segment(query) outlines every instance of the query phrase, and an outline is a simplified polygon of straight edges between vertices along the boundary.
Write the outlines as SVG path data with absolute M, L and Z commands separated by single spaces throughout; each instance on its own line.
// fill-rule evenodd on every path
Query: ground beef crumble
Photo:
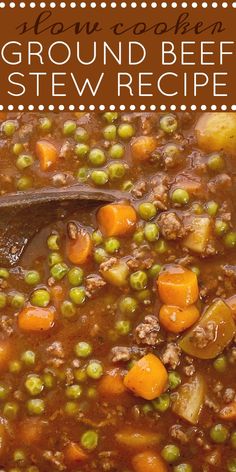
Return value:
M 162 213 L 158 220 L 158 222 L 160 226 L 160 230 L 164 238 L 168 240 L 176 240 L 176 239 L 184 237 L 186 234 L 186 230 L 184 226 L 183 221 L 177 216 L 175 212 L 164 212 L 166 213 Z
M 162 354 L 162 360 L 165 365 L 169 365 L 172 369 L 176 369 L 180 362 L 181 350 L 179 346 L 177 344 L 173 343 L 168 343 L 166 347 L 166 348 Z
M 192 342 L 197 348 L 202 349 L 209 345 L 210 343 L 214 341 L 217 334 L 217 327 L 215 323 L 210 321 L 203 327 L 201 326 L 197 326 L 193 331 L 191 341 L 192 339 Z
M 149 315 L 144 318 L 143 322 L 136 327 L 134 335 L 136 343 L 139 344 L 149 345 L 154 346 L 158 344 L 161 340 L 159 335 L 160 327 L 159 323 L 156 317 L 151 315 Z

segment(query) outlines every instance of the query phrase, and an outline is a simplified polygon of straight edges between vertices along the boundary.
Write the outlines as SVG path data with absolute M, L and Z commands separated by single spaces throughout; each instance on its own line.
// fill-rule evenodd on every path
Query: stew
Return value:
M 123 190 L 125 198 L 111 203 L 92 202 L 71 207 L 69 214 L 59 211 L 58 217 L 35 232 L 16 264 L 0 267 L 0 472 L 53 472 L 62 471 L 89 472 L 236 472 L 236 209 L 235 205 L 236 113 L 175 114 L 107 112 L 103 114 L 80 113 L 42 114 L 0 114 L 0 218 L 2 199 L 16 193 L 29 195 L 37 189 L 57 188 L 58 192 L 67 187 Z

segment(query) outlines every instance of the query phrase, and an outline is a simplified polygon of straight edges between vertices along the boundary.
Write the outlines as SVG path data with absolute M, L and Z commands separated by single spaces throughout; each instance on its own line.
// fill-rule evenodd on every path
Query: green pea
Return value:
M 157 212 L 156 208 L 154 204 L 149 202 L 144 202 L 146 203 L 141 203 L 138 208 L 138 212 L 141 218 L 147 221 L 148 221 L 155 217 Z
M 0 309 L 6 308 L 5 307 L 7 303 L 7 297 L 5 293 L 1 292 L 0 293 Z
M 120 159 L 124 156 L 125 150 L 122 144 L 117 143 L 112 145 L 109 150 L 109 156 L 113 159 Z
M 178 124 L 177 120 L 175 116 L 171 114 L 165 114 L 167 115 L 163 115 L 160 120 L 160 126 L 161 130 L 168 134 L 174 133 L 177 130 Z
M 216 216 L 219 206 L 216 201 L 212 201 L 208 202 L 206 206 L 207 208 L 207 213 L 210 214 L 208 215 L 213 217 Z
M 165 254 L 168 250 L 168 245 L 166 241 L 162 239 L 159 239 L 155 245 L 154 250 L 155 248 L 155 252 L 156 252 L 161 255 L 161 254 Z
M 85 370 L 83 369 L 76 369 L 74 372 L 75 379 L 79 382 L 85 382 L 87 379 L 87 375 Z
M 69 402 L 66 402 L 65 406 L 64 410 L 65 408 L 65 413 L 69 416 L 76 416 L 76 414 L 77 414 L 79 410 L 78 405 L 76 402 L 72 401 L 67 401 Z
M 106 160 L 106 158 L 105 154 L 102 150 L 98 148 L 95 148 L 90 151 L 88 158 L 91 164 L 95 166 L 100 166 L 104 164 Z
M 87 376 L 95 380 L 99 379 L 103 374 L 103 368 L 100 362 L 96 361 L 91 361 L 88 365 L 86 369 Z
M 102 248 L 96 248 L 94 252 L 94 259 L 96 263 L 101 264 L 101 263 L 106 261 L 108 257 L 108 255 L 106 251 Z
M 152 404 L 155 410 L 159 412 L 165 412 L 170 406 L 170 397 L 167 393 L 163 393 L 165 394 L 159 395 L 161 396 L 152 401 Z
M 28 400 L 27 404 L 27 408 L 30 415 L 38 416 L 43 414 L 45 410 L 45 404 L 43 399 L 35 398 Z
M 20 449 L 18 449 L 14 451 L 13 456 L 13 460 L 16 462 L 22 462 L 26 459 L 24 451 Z
M 144 415 L 148 415 L 149 413 L 153 412 L 153 410 L 152 405 L 151 405 L 148 403 L 144 404 L 142 407 L 142 411 Z
M 213 442 L 217 443 L 218 444 L 224 443 L 227 439 L 229 435 L 229 431 L 228 430 L 224 425 L 220 424 L 215 424 L 210 430 L 210 436 Z
M 77 171 L 76 175 L 76 178 L 78 181 L 83 183 L 87 181 L 89 177 L 90 173 L 90 172 L 88 167 L 82 167 Z
M 234 431 L 231 433 L 230 442 L 231 440 L 231 444 L 234 449 L 236 449 L 236 431 Z
M 24 278 L 25 282 L 29 285 L 35 285 L 39 284 L 40 280 L 40 275 L 38 271 L 34 270 L 31 270 L 26 273 L 25 272 Z
M 174 472 L 192 472 L 192 466 L 190 464 L 186 463 L 181 463 L 174 467 Z
M 200 271 L 199 267 L 195 266 L 191 266 L 190 269 L 191 271 L 195 273 L 197 277 L 199 277 L 201 272 Z
M 225 163 L 223 157 L 219 154 L 214 154 L 210 156 L 207 162 L 208 168 L 212 171 L 216 172 L 220 172 L 224 169 L 225 165 Z
M 53 375 L 49 372 L 45 372 L 43 375 L 43 381 L 45 388 L 49 389 L 53 388 L 54 384 L 54 379 Z
M 8 387 L 3 384 L 0 384 L 0 401 L 4 401 L 7 398 L 9 391 Z
M 81 443 L 82 447 L 90 451 L 94 450 L 97 447 L 98 443 L 98 435 L 95 431 L 91 430 L 87 430 L 82 436 L 81 439 Z
M 170 143 L 165 146 L 163 150 L 163 154 L 165 158 L 170 158 L 173 163 L 172 166 L 169 161 L 170 168 L 171 167 L 173 167 L 176 159 L 180 156 L 180 149 L 176 144 Z
M 229 227 L 228 223 L 222 220 L 218 219 L 215 222 L 215 232 L 217 236 L 221 236 L 225 234 L 228 231 Z
M 7 137 L 12 137 L 16 130 L 16 122 L 10 121 L 11 120 L 4 122 L 2 126 L 2 129 L 4 133 Z
M 15 155 L 17 155 L 21 154 L 24 150 L 24 145 L 21 143 L 15 143 L 13 146 L 12 150 Z
M 134 186 L 132 181 L 130 180 L 126 180 L 128 181 L 124 181 L 121 186 L 121 190 L 129 192 L 133 189 Z
M 85 288 L 83 287 L 72 287 L 74 288 L 70 289 L 69 294 L 71 300 L 75 305 L 79 305 L 84 303 L 86 298 Z
M 143 289 L 145 290 L 140 290 L 137 294 L 137 299 L 141 302 L 145 304 L 146 303 L 150 301 L 151 297 L 151 293 L 149 289 Z
M 124 297 L 119 303 L 119 308 L 122 314 L 131 314 L 135 312 L 137 310 L 138 304 L 135 298 L 126 296 L 128 297 Z
M 9 372 L 13 373 L 14 374 L 18 374 L 21 370 L 22 367 L 21 362 L 18 361 L 18 360 L 14 360 L 9 362 Z
M 75 132 L 76 128 L 76 123 L 74 121 L 68 120 L 64 123 L 63 128 L 63 133 L 65 136 L 69 136 L 73 134 Z
M 102 234 L 100 230 L 97 230 L 92 233 L 92 240 L 95 246 L 96 244 L 96 246 L 102 244 L 103 240 L 103 238 Z
M 91 178 L 95 185 L 105 185 L 108 181 L 108 175 L 106 171 L 100 170 L 94 170 L 91 174 Z
M 114 254 L 116 252 L 120 249 L 120 243 L 118 239 L 111 237 L 105 241 L 105 248 L 106 252 L 110 254 Z
M 0 278 L 6 280 L 9 278 L 10 274 L 8 270 L 4 268 L 0 268 Z
M 107 112 L 103 114 L 103 118 L 109 123 L 112 123 L 117 120 L 118 116 L 118 113 L 116 112 Z
M 26 366 L 31 366 L 35 364 L 36 356 L 34 351 L 28 350 L 22 353 L 21 357 L 22 363 L 23 361 Z
M 74 267 L 70 269 L 67 275 L 69 283 L 73 286 L 78 286 L 82 284 L 84 276 L 84 273 L 82 269 L 78 267 Z
M 227 360 L 225 356 L 223 355 L 220 356 L 214 360 L 213 365 L 215 369 L 217 372 L 222 373 L 226 371 L 227 367 Z
M 174 190 L 171 196 L 171 198 L 172 202 L 173 202 L 180 205 L 184 205 L 188 203 L 190 198 L 188 192 L 184 189 L 178 188 Z
M 84 143 L 88 141 L 89 139 L 89 135 L 85 128 L 81 127 L 79 127 L 76 129 L 75 136 L 74 134 L 75 140 L 79 143 Z
M 6 402 L 3 409 L 3 415 L 9 419 L 13 420 L 14 419 L 15 419 L 18 413 L 19 409 L 19 405 L 15 402 Z
M 133 235 L 133 239 L 135 243 L 139 245 L 143 243 L 144 241 L 144 231 L 142 229 L 138 229 L 140 230 L 135 231 Z
M 159 264 L 155 264 L 151 266 L 149 270 L 148 268 L 148 275 L 150 278 L 154 278 L 158 276 L 162 269 L 162 266 Z
M 128 123 L 122 123 L 124 124 L 120 124 L 118 128 L 118 136 L 122 139 L 127 140 L 133 137 L 135 133 L 135 129 L 134 129 L 133 125 L 132 125 Z
M 33 181 L 31 177 L 27 176 L 22 176 L 22 177 L 18 179 L 16 183 L 17 189 L 17 190 L 21 191 L 25 191 L 29 189 L 33 186 Z
M 74 384 L 69 386 L 66 388 L 66 396 L 71 399 L 77 399 L 81 396 L 82 392 L 82 388 L 78 384 Z
M 130 333 L 131 329 L 131 324 L 129 320 L 121 320 L 116 322 L 115 328 L 119 335 L 125 336 L 126 335 Z
M 192 210 L 195 214 L 200 215 L 204 212 L 204 209 L 202 205 L 198 203 L 194 203 L 192 206 Z
M 169 372 L 168 376 L 169 388 L 172 390 L 177 388 L 181 383 L 181 377 L 179 373 L 175 371 L 170 371 L 172 372 Z
M 32 156 L 30 155 L 20 155 L 17 159 L 16 161 L 16 165 L 19 170 L 23 170 L 31 166 L 34 162 L 34 160 Z
M 110 180 L 118 180 L 123 178 L 126 172 L 126 170 L 125 165 L 121 162 L 117 162 L 112 164 L 108 167 L 108 173 Z
M 50 296 L 49 292 L 45 289 L 38 289 L 33 292 L 30 299 L 32 304 L 39 307 L 47 307 L 50 301 Z
M 39 376 L 34 374 L 28 376 L 25 382 L 25 387 L 29 394 L 33 396 L 39 395 L 42 391 L 44 387 L 43 382 Z
M 47 245 L 49 250 L 52 251 L 58 251 L 59 249 L 59 235 L 57 234 L 52 234 L 48 237 L 47 241 Z
M 58 263 L 53 266 L 50 271 L 51 275 L 54 279 L 58 281 L 63 279 L 68 272 L 68 266 L 64 263 Z
M 46 132 L 46 133 L 51 131 L 52 127 L 52 121 L 51 119 L 47 117 L 42 117 L 44 118 L 40 118 L 39 123 L 39 127 L 40 131 L 45 132 Z
M 76 315 L 76 308 L 74 304 L 70 301 L 65 299 L 61 305 L 61 312 L 64 318 L 70 319 Z
M 105 129 L 104 127 L 103 133 L 104 139 L 108 140 L 109 141 L 114 141 L 116 138 L 116 126 L 112 124 L 110 125 L 108 125 Z
M 178 447 L 176 445 L 172 444 L 168 444 L 162 449 L 161 454 L 161 455 L 166 462 L 171 464 L 175 462 L 179 459 L 180 455 L 180 451 Z
M 228 460 L 227 467 L 227 471 L 230 472 L 236 472 L 236 458 L 232 458 L 229 462 Z
M 78 143 L 75 147 L 75 155 L 79 158 L 83 158 L 88 155 L 89 150 L 89 146 L 83 143 Z
M 87 342 L 81 341 L 76 344 L 74 350 L 77 357 L 82 358 L 87 358 L 90 354 L 91 356 L 92 350 L 92 345 Z
M 63 260 L 61 254 L 57 252 L 53 252 L 49 254 L 48 259 L 48 263 L 50 267 L 55 266 L 57 264 L 61 263 Z
M 131 287 L 135 290 L 142 290 L 146 288 L 148 280 L 147 275 L 144 271 L 143 271 L 140 270 L 135 272 L 130 275 L 130 283 Z
M 153 242 L 158 239 L 159 234 L 159 230 L 157 225 L 154 223 L 147 223 L 144 228 L 144 231 L 145 237 L 149 242 Z
M 224 243 L 226 247 L 231 249 L 235 247 L 236 243 L 236 233 L 235 231 L 231 231 L 227 233 L 224 238 Z
M 89 399 L 95 399 L 97 396 L 97 390 L 95 388 L 91 387 L 89 388 L 88 389 L 86 395 Z

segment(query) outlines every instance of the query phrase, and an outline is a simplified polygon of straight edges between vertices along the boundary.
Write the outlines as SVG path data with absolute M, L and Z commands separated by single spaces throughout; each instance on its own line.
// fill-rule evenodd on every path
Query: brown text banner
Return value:
M 108 5 L 105 9 L 98 5 L 94 9 L 89 5 L 85 8 L 57 7 L 52 9 L 26 6 L 22 8 L 16 4 L 14 9 L 7 5 L 0 10 L 0 104 L 5 107 L 53 107 L 57 110 L 66 109 L 70 106 L 78 109 L 119 107 L 133 110 L 166 107 L 179 108 L 202 107 L 222 109 L 229 108 L 236 109 L 235 65 L 236 55 L 236 30 L 235 26 L 236 10 L 233 6 L 212 8 L 210 4 L 208 8 L 195 8 L 169 7 L 143 8 L 141 6 L 121 8 L 118 4 L 115 9 Z

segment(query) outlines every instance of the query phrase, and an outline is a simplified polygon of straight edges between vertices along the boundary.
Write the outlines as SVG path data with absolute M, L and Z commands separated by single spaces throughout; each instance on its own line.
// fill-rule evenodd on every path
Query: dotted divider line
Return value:
M 193 104 L 188 106 L 184 104 L 179 106 L 175 105 L 139 105 L 141 106 L 133 105 L 128 106 L 122 105 L 107 105 L 109 106 L 101 105 L 96 106 L 94 105 L 87 105 L 89 106 L 81 105 L 76 106 L 74 105 L 67 105 L 69 106 L 61 105 L 56 106 L 54 105 L 47 105 L 49 106 L 41 105 L 36 106 L 34 105 L 30 105 L 26 106 L 22 105 L 15 106 L 11 105 L 5 106 L 0 104 L 0 111 L 86 111 L 103 111 L 108 110 L 112 111 L 116 110 L 125 111 L 164 111 L 168 110 L 173 111 L 184 111 L 188 110 L 195 111 L 228 111 L 226 110 L 236 111 L 236 104 L 228 105 L 230 106 L 224 105 L 197 105 Z
M 130 1 L 132 2 L 123 2 L 125 1 L 117 2 L 113 1 L 108 3 L 106 2 L 83 2 L 85 1 L 77 2 L 72 1 L 64 2 L 26 2 L 15 2 L 12 1 L 8 2 L 0 2 L 0 9 L 9 8 L 13 9 L 18 7 L 22 9 L 29 7 L 33 9 L 36 8 L 52 8 L 50 9 L 61 8 L 63 9 L 68 8 L 73 8 L 71 9 L 79 8 L 83 9 L 88 8 L 103 8 L 101 9 L 110 8 L 114 9 L 119 8 L 123 9 L 128 8 L 154 8 L 165 8 L 169 7 L 174 8 L 180 7 L 185 9 L 186 8 L 218 8 L 220 7 L 225 9 L 228 8 L 236 8 L 236 2 L 229 3 L 227 2 L 215 2 L 217 1 L 210 2 L 187 2 L 183 1 L 178 3 L 174 1 L 172 2 L 164 2 L 166 1 L 158 2 L 154 1 L 146 2 L 143 1 L 139 2 Z

